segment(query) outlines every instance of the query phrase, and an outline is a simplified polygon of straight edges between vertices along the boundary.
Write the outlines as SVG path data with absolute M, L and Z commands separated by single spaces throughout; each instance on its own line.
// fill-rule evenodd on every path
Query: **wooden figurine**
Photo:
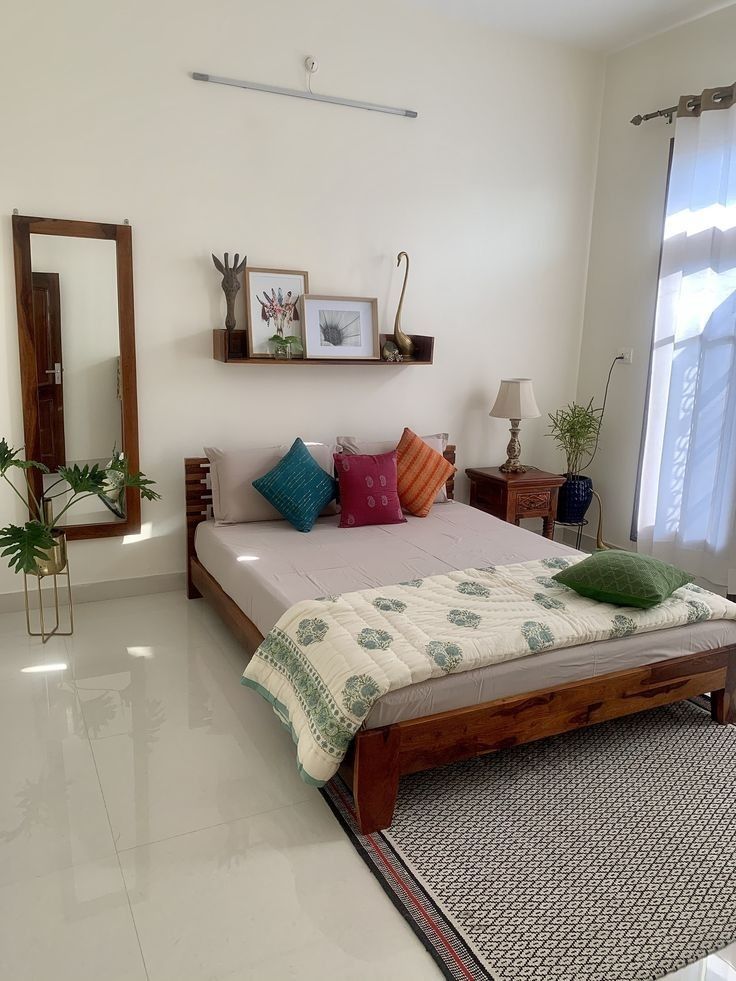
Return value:
M 235 307 L 235 300 L 241 285 L 239 278 L 246 266 L 247 256 L 239 264 L 239 254 L 235 254 L 233 266 L 229 267 L 229 253 L 224 254 L 224 264 L 212 253 L 212 258 L 215 266 L 222 275 L 222 288 L 226 298 L 227 308 L 225 327 L 229 333 L 236 328 Z

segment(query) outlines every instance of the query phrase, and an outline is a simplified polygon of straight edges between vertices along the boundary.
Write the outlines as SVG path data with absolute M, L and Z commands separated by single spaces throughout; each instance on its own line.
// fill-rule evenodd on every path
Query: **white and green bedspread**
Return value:
M 736 605 L 693 584 L 678 589 L 668 600 L 648 610 L 614 606 L 582 597 L 551 578 L 555 572 L 585 557 L 550 558 L 511 565 L 472 569 L 297 603 L 284 614 L 259 647 L 244 673 L 243 682 L 266 698 L 292 734 L 297 747 L 299 773 L 309 783 L 321 785 L 334 776 L 352 740 L 377 699 L 389 691 L 450 673 L 466 671 L 513 659 L 538 655 L 545 651 L 712 619 L 736 619 Z

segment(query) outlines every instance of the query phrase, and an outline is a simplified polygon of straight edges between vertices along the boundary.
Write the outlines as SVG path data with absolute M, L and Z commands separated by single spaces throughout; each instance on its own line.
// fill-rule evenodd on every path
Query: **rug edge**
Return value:
M 462 948 L 464 971 L 454 969 L 431 939 L 417 928 L 416 918 L 407 907 L 378 866 L 362 841 L 362 837 L 331 795 L 330 785 L 339 782 L 345 789 L 346 795 L 351 793 L 338 775 L 320 790 L 321 794 L 357 853 L 394 906 L 409 926 L 412 933 L 430 955 L 447 981 L 505 981 L 500 977 L 489 972 L 453 924 L 447 924 L 454 937 L 454 946 Z M 391 854 L 392 860 L 403 869 L 406 875 L 417 881 L 414 875 L 381 832 L 377 832 L 384 846 Z M 428 895 L 425 902 L 432 907 L 437 918 L 446 921 L 446 916 Z M 424 888 L 417 882 L 424 893 Z

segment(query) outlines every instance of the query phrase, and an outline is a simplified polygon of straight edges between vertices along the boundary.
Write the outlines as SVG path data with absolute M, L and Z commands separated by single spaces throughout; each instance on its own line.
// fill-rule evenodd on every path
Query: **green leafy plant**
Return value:
M 304 350 L 301 340 L 298 336 L 292 335 L 283 336 L 275 333 L 269 340 L 275 346 L 277 353 L 288 353 L 290 349 L 293 353 L 300 353 Z
M 32 572 L 37 568 L 37 563 L 47 557 L 47 553 L 55 544 L 51 531 L 43 524 L 36 520 L 30 520 L 23 526 L 17 526 L 12 524 L 0 529 L 0 555 L 8 558 L 10 568 L 14 568 L 16 573 L 21 572 Z
M 131 473 L 123 454 L 114 452 L 109 464 L 103 468 L 96 465 L 58 467 L 58 477 L 45 491 L 40 502 L 34 494 L 28 474 L 34 468 L 48 475 L 49 471 L 45 465 L 21 458 L 21 449 L 12 449 L 4 437 L 0 441 L 0 479 L 9 485 L 31 515 L 31 519 L 21 526 L 10 524 L 0 529 L 0 554 L 16 572 L 34 573 L 40 560 L 46 558 L 46 552 L 55 545 L 56 525 L 69 509 L 86 498 L 97 497 L 120 516 L 125 516 L 115 508 L 111 493 L 121 500 L 126 487 L 137 488 L 143 498 L 151 501 L 160 499 L 160 495 L 153 489 L 154 482 L 141 473 Z M 51 524 L 46 521 L 42 504 L 64 496 L 68 498 Z M 24 479 L 22 492 L 10 477 L 21 474 Z
M 617 354 L 611 362 L 605 386 L 601 408 L 593 408 L 593 398 L 585 405 L 574 402 L 570 403 L 564 408 L 549 414 L 550 423 L 549 434 L 563 451 L 566 457 L 567 475 L 573 477 L 577 476 L 590 466 L 598 451 L 600 434 L 607 403 L 612 374 L 617 363 L 623 360 L 623 354 Z
M 574 402 L 549 414 L 550 424 L 548 433 L 565 454 L 567 476 L 577 476 L 589 465 L 597 447 L 602 420 L 603 409 L 595 409 L 592 397 L 587 406 Z

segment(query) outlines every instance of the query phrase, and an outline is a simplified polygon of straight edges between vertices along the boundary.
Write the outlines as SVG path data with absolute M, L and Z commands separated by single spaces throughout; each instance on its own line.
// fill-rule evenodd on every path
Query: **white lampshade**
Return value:
M 489 414 L 490 416 L 508 419 L 514 419 L 535 418 L 541 415 L 533 393 L 532 380 L 527 378 L 502 379 L 495 402 Z

